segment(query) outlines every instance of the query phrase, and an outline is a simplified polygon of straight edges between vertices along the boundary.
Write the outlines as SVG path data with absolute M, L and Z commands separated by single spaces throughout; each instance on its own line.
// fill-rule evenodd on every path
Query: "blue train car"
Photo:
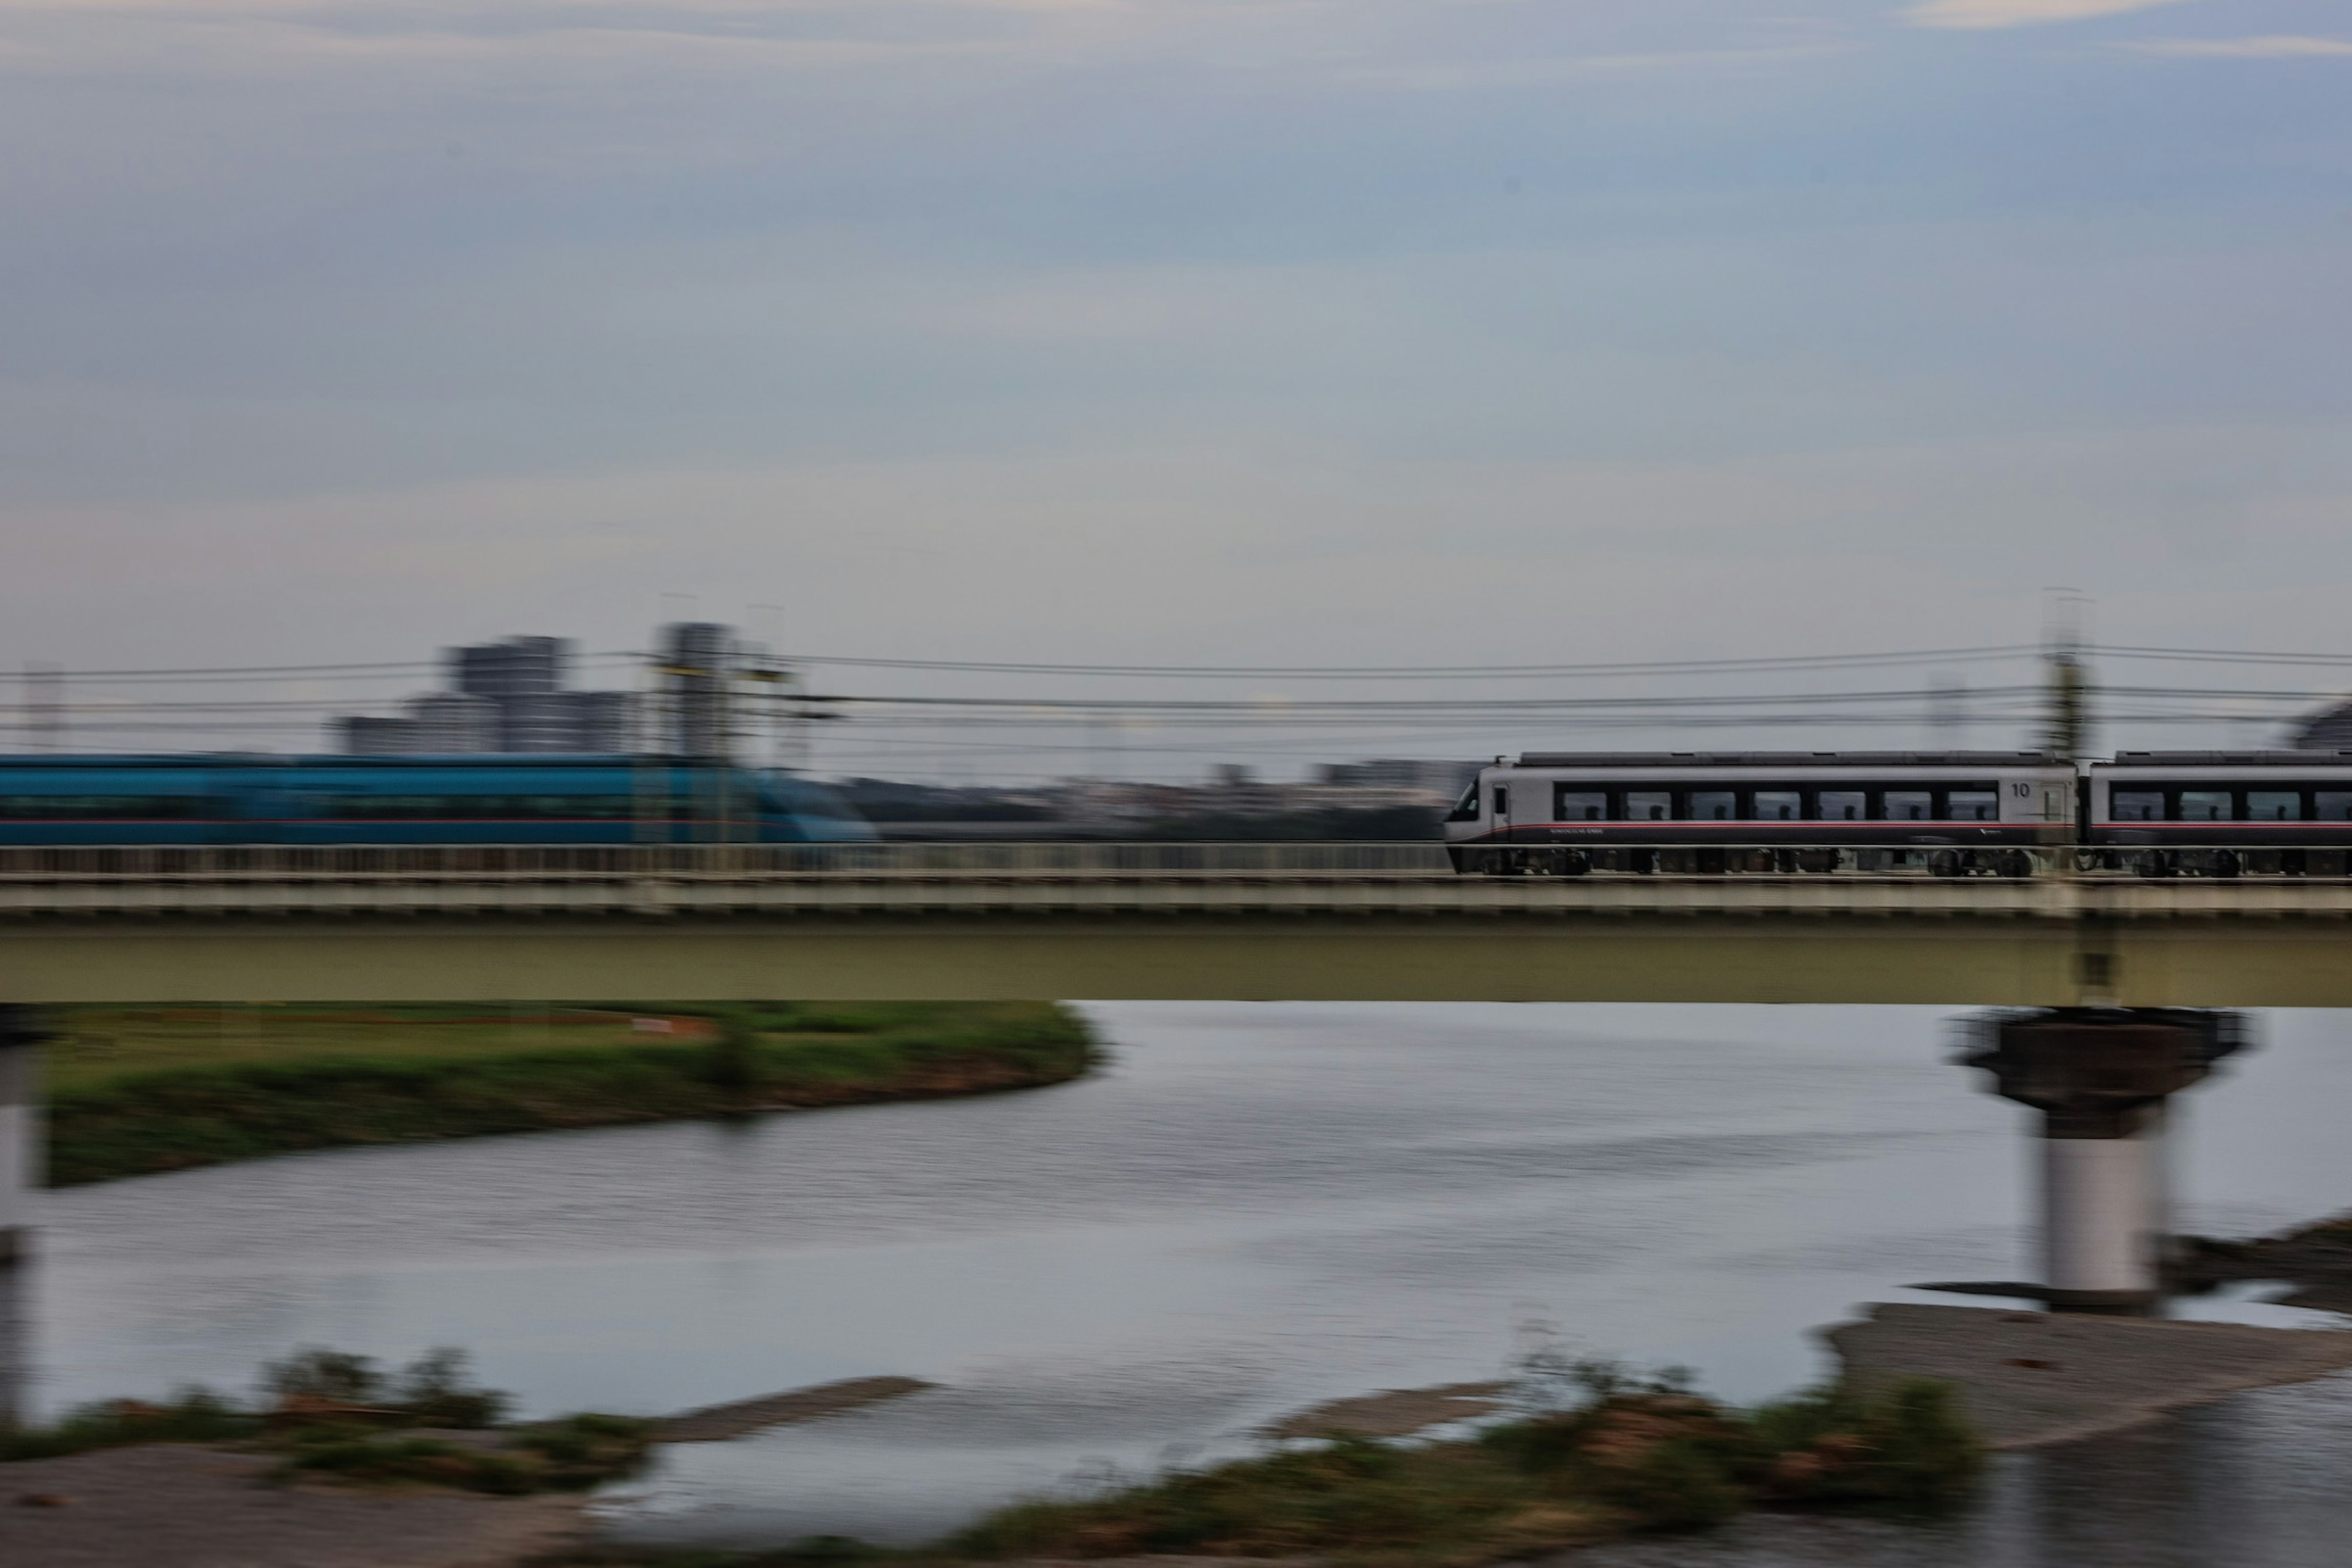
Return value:
M 679 759 L 602 755 L 518 754 L 379 757 L 232 755 L 187 756 L 85 755 L 0 756 L 0 845 L 614 845 L 726 841 L 775 843 L 871 841 L 876 832 L 833 791 L 791 775 Z

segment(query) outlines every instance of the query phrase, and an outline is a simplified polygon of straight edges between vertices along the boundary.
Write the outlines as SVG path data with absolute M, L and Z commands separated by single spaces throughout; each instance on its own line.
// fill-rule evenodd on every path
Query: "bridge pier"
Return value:
M 38 1183 L 40 1124 L 37 1089 L 38 1047 L 48 1037 L 33 1008 L 0 1004 L 0 1268 L 28 1258 L 31 1242 L 30 1193 Z
M 2183 1009 L 2080 1007 L 1994 1013 L 1971 1020 L 1977 1041 L 1963 1062 L 1993 1074 L 1995 1092 L 2042 1111 L 2039 1175 L 2044 1297 L 2056 1311 L 2146 1313 L 2159 1300 L 2171 1236 L 2164 1140 L 2168 1098 L 2206 1079 L 2215 1063 L 2245 1045 L 2242 1016 L 2234 1013 Z

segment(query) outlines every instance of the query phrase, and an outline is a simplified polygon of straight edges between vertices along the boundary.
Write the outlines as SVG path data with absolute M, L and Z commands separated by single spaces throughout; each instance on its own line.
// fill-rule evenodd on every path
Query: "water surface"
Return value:
M 1948 1064 L 1944 1016 L 1925 1009 L 1118 1004 L 1090 1009 L 1118 1057 L 1097 1080 L 983 1099 L 314 1154 L 50 1194 L 45 1258 L 26 1304 L 38 1403 L 154 1390 L 190 1377 L 234 1384 L 295 1343 L 324 1343 L 396 1359 L 439 1342 L 472 1348 L 486 1379 L 542 1411 L 583 1406 L 656 1413 L 866 1373 L 922 1376 L 942 1389 L 812 1426 L 678 1451 L 621 1515 L 630 1531 L 744 1542 L 824 1531 L 909 1541 L 1072 1473 L 1238 1448 L 1264 1420 L 1349 1393 L 1492 1376 L 1531 1335 L 1698 1369 L 1710 1390 L 1745 1400 L 1809 1382 L 1825 1364 L 1808 1331 L 1869 1300 L 1954 1300 L 1906 1292 L 1906 1280 L 2030 1276 L 2020 1223 L 2027 1119 Z M 2178 1159 L 2189 1227 L 2243 1234 L 2345 1206 L 2352 1180 L 2338 1132 L 2352 1058 L 2334 1014 L 2283 1014 L 2266 1021 L 2267 1047 L 2188 1100 Z

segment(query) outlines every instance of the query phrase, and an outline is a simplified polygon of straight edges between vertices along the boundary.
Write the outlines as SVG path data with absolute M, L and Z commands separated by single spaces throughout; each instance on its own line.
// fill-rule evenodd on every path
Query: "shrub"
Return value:
M 260 1420 L 220 1394 L 199 1385 L 189 1385 L 159 1405 L 132 1400 L 115 1400 L 79 1405 L 47 1426 L 0 1428 L 0 1461 L 53 1458 L 100 1448 L 156 1442 L 216 1442 L 249 1436 L 260 1429 Z

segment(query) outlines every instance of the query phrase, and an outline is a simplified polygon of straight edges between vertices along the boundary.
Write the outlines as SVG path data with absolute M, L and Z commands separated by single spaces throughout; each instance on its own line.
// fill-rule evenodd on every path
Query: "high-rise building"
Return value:
M 336 721 L 342 752 L 351 754 L 444 754 L 475 752 L 620 752 L 635 749 L 636 697 L 626 690 L 566 690 L 575 646 L 569 639 L 526 636 L 443 650 L 449 689 L 409 699 L 401 717 L 346 717 Z
M 719 757 L 732 754 L 733 740 L 729 698 L 740 657 L 730 627 L 714 623 L 674 623 L 663 628 L 660 652 L 670 747 L 676 754 L 692 757 Z
M 461 693 L 434 693 L 411 700 L 405 706 L 408 721 L 414 728 L 416 752 L 433 754 L 454 754 L 501 750 L 501 706 L 489 699 Z

